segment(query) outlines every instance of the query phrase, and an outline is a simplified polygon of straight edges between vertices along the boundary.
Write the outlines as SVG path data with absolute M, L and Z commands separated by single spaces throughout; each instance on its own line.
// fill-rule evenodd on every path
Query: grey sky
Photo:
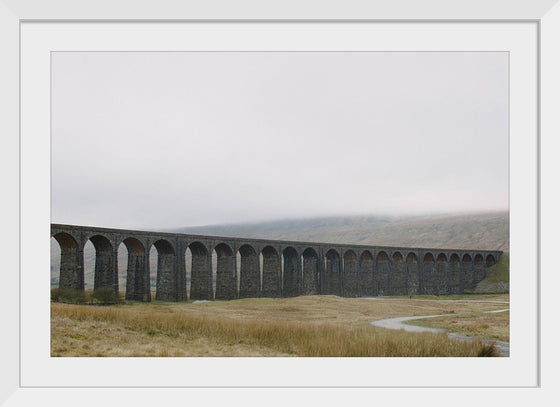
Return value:
M 52 54 L 52 222 L 128 228 L 161 228 L 283 218 L 349 214 L 391 214 L 508 209 L 508 64 L 507 53 L 487 53 L 280 52 L 90 53 L 78 52 Z

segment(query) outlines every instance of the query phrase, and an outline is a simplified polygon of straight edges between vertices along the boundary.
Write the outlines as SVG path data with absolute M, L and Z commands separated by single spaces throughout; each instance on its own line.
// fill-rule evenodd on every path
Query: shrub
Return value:
M 121 299 L 119 293 L 115 292 L 114 287 L 102 287 L 95 289 L 93 293 L 92 298 L 96 302 L 103 305 L 116 304 L 120 303 Z
M 491 343 L 482 344 L 478 354 L 479 357 L 494 357 L 499 356 L 499 354 L 498 350 L 497 350 L 494 342 L 489 342 Z
M 82 304 L 86 302 L 86 297 L 84 291 L 62 288 L 52 288 L 51 291 L 51 301 L 56 302 Z

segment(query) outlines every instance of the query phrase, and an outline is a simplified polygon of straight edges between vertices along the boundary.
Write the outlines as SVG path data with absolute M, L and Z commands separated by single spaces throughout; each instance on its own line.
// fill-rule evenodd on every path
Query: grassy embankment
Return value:
M 485 279 L 478 283 L 475 289 L 466 292 L 477 293 L 505 293 L 509 292 L 509 253 L 503 253 L 496 264 L 488 268 Z
M 445 334 L 416 334 L 375 328 L 369 325 L 372 320 L 407 315 L 453 314 L 497 309 L 495 304 L 470 303 L 461 301 L 411 301 L 407 299 L 372 300 L 340 298 L 332 296 L 313 296 L 281 299 L 253 299 L 199 303 L 160 303 L 99 306 L 51 303 L 51 356 L 470 356 L 487 355 L 489 346 L 478 342 L 451 341 Z

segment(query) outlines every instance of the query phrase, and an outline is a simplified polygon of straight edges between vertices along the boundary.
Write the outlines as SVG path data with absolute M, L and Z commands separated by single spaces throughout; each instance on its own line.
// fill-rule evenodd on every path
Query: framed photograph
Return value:
M 4 249 L 17 254 L 7 261 L 12 273 L 6 276 L 4 303 L 7 330 L 13 332 L 3 343 L 2 391 L 0 399 L 8 405 L 23 405 L 38 401 L 70 406 L 78 391 L 90 394 L 89 402 L 100 402 L 111 394 L 143 404 L 155 404 L 165 392 L 173 392 L 173 398 L 204 399 L 210 390 L 225 402 L 237 388 L 251 388 L 257 402 L 265 389 L 294 395 L 298 388 L 352 388 L 366 400 L 368 389 L 386 388 L 379 397 L 390 400 L 396 390 L 404 400 L 415 401 L 426 387 L 435 388 L 431 397 L 436 406 L 467 392 L 501 400 L 514 396 L 501 388 L 517 388 L 515 400 L 538 400 L 545 406 L 558 392 L 544 381 L 551 372 L 543 359 L 544 317 L 554 283 L 539 255 L 554 248 L 540 237 L 541 207 L 552 212 L 554 197 L 546 204 L 541 196 L 541 180 L 553 181 L 553 167 L 539 166 L 549 157 L 554 163 L 551 129 L 558 129 L 553 104 L 558 101 L 558 83 L 553 74 L 559 63 L 552 39 L 559 31 L 560 9 L 555 1 L 538 1 L 519 10 L 502 10 L 502 6 L 464 5 L 465 9 L 429 7 L 363 6 L 361 10 L 339 6 L 327 9 L 309 9 L 301 5 L 283 5 L 281 10 L 245 5 L 233 9 L 213 8 L 201 3 L 178 6 L 138 6 L 132 11 L 123 4 L 107 6 L 91 3 L 91 9 L 37 5 L 31 1 L 12 2 L 5 0 L 0 3 L 2 48 L 6 63 L 2 68 L 2 100 L 7 119 L 1 125 L 4 134 L 2 168 L 7 175 L 6 196 L 20 197 L 6 201 L 8 236 L 1 238 Z M 215 97 L 237 78 L 246 78 L 245 91 L 291 96 L 277 103 L 267 117 L 279 126 L 289 104 L 306 103 L 305 95 L 296 96 L 298 86 L 279 80 L 278 89 L 270 85 L 270 77 L 259 77 L 259 71 L 284 72 L 293 83 L 300 79 L 297 72 L 337 65 L 339 75 L 331 80 L 361 90 L 347 95 L 347 104 L 357 111 L 368 92 L 367 72 L 374 71 L 380 88 L 384 55 L 401 61 L 387 65 L 388 78 L 399 65 L 418 65 L 418 77 L 389 82 L 387 102 L 406 107 L 408 91 L 437 70 L 437 58 L 423 60 L 417 55 L 452 55 L 495 55 L 500 75 L 480 88 L 487 90 L 503 79 L 507 84 L 509 195 L 510 310 L 510 355 L 506 358 L 292 358 L 285 357 L 57 358 L 50 354 L 50 248 L 52 201 L 52 155 L 61 149 L 52 139 L 55 108 L 62 105 L 74 121 L 82 120 L 78 111 L 71 113 L 72 98 L 53 102 L 53 90 L 73 96 L 72 77 L 76 64 L 96 72 L 111 71 L 74 96 L 77 103 L 96 105 L 95 88 L 112 85 L 106 78 L 122 75 L 119 87 L 129 74 L 143 76 L 141 58 L 156 56 L 161 66 L 157 72 L 158 81 L 147 86 L 168 87 L 171 101 L 181 85 L 174 81 L 183 72 L 201 77 L 184 86 L 217 89 L 209 98 Z M 111 178 L 116 170 L 99 161 L 99 168 L 90 168 L 98 150 L 115 149 L 117 155 L 126 150 L 111 132 L 126 131 L 126 127 L 106 129 L 108 136 L 83 144 L 83 168 L 74 176 L 83 179 L 91 171 L 105 171 L 102 178 Z M 248 150 L 263 156 L 268 149 L 280 149 L 290 156 L 289 144 L 298 142 L 279 131 L 265 140 L 240 137 Z M 490 159 L 496 146 L 487 135 L 465 141 L 463 154 L 472 155 L 472 172 L 483 165 L 476 158 Z M 370 157 L 360 151 L 359 138 L 329 136 L 344 165 Z M 290 178 L 308 174 L 323 161 L 311 161 L 300 169 L 289 162 L 277 163 Z M 414 149 L 425 156 L 443 179 L 445 169 L 437 169 L 438 151 L 424 151 L 420 142 Z M 459 58 L 451 64 L 455 81 L 470 62 Z M 145 173 L 136 178 L 143 179 L 166 162 L 147 162 Z M 231 97 L 229 121 L 244 117 Z M 207 122 L 219 123 L 229 112 L 216 107 L 216 117 L 206 117 Z M 115 127 L 119 120 L 100 116 L 97 123 Z M 183 176 L 187 178 L 212 167 L 201 164 Z M 314 93 L 322 94 L 321 82 L 330 80 L 317 74 Z M 492 94 L 477 94 L 467 103 L 482 103 Z M 257 90 L 247 78 L 259 78 L 268 82 Z M 143 142 L 140 128 L 137 137 L 124 138 L 121 143 Z M 169 159 L 182 160 L 183 154 L 168 148 Z M 269 173 L 279 188 L 288 188 L 279 181 L 280 173 Z M 213 147 L 203 143 L 204 137 L 196 142 L 202 152 Z M 305 157 L 298 150 L 292 154 L 300 164 Z M 242 186 L 250 195 L 255 179 Z M 224 133 L 228 126 L 215 124 L 214 131 Z M 183 155 L 196 162 L 196 149 Z M 339 123 L 342 128 L 358 133 L 349 123 Z M 335 393 L 329 401 L 344 399 L 343 393 Z M 343 184 L 337 183 L 335 194 L 342 194 Z M 244 71 L 249 65 L 255 68 L 253 76 Z M 228 95 L 241 91 L 238 82 Z M 218 156 L 212 165 L 223 169 Z M 398 97 L 390 93 L 391 86 L 403 96 Z M 165 195 L 165 185 L 153 193 Z M 263 132 L 263 122 L 253 124 Z M 379 152 L 370 158 L 384 159 Z M 313 140 L 304 146 L 313 150 Z M 159 139 L 169 143 L 169 135 Z M 442 70 L 440 78 L 450 73 Z

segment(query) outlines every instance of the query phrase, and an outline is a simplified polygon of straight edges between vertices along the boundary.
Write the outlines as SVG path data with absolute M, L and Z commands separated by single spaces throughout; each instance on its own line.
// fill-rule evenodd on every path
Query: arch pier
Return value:
M 254 297 L 289 297 L 303 295 L 327 294 L 349 297 L 370 296 L 463 293 L 465 289 L 472 288 L 486 276 L 486 270 L 497 262 L 502 252 L 485 250 L 420 248 L 354 245 L 223 237 L 115 229 L 73 225 L 51 224 L 51 234 L 60 246 L 59 288 L 84 291 L 84 246 L 90 241 L 95 249 L 94 290 L 106 286 L 119 291 L 117 253 L 119 245 L 125 245 L 127 252 L 125 299 L 136 301 L 151 301 L 152 289 L 150 282 L 150 250 L 157 250 L 157 269 L 155 299 L 165 301 L 206 300 L 225 300 Z M 190 252 L 190 289 L 187 291 L 187 252 Z

